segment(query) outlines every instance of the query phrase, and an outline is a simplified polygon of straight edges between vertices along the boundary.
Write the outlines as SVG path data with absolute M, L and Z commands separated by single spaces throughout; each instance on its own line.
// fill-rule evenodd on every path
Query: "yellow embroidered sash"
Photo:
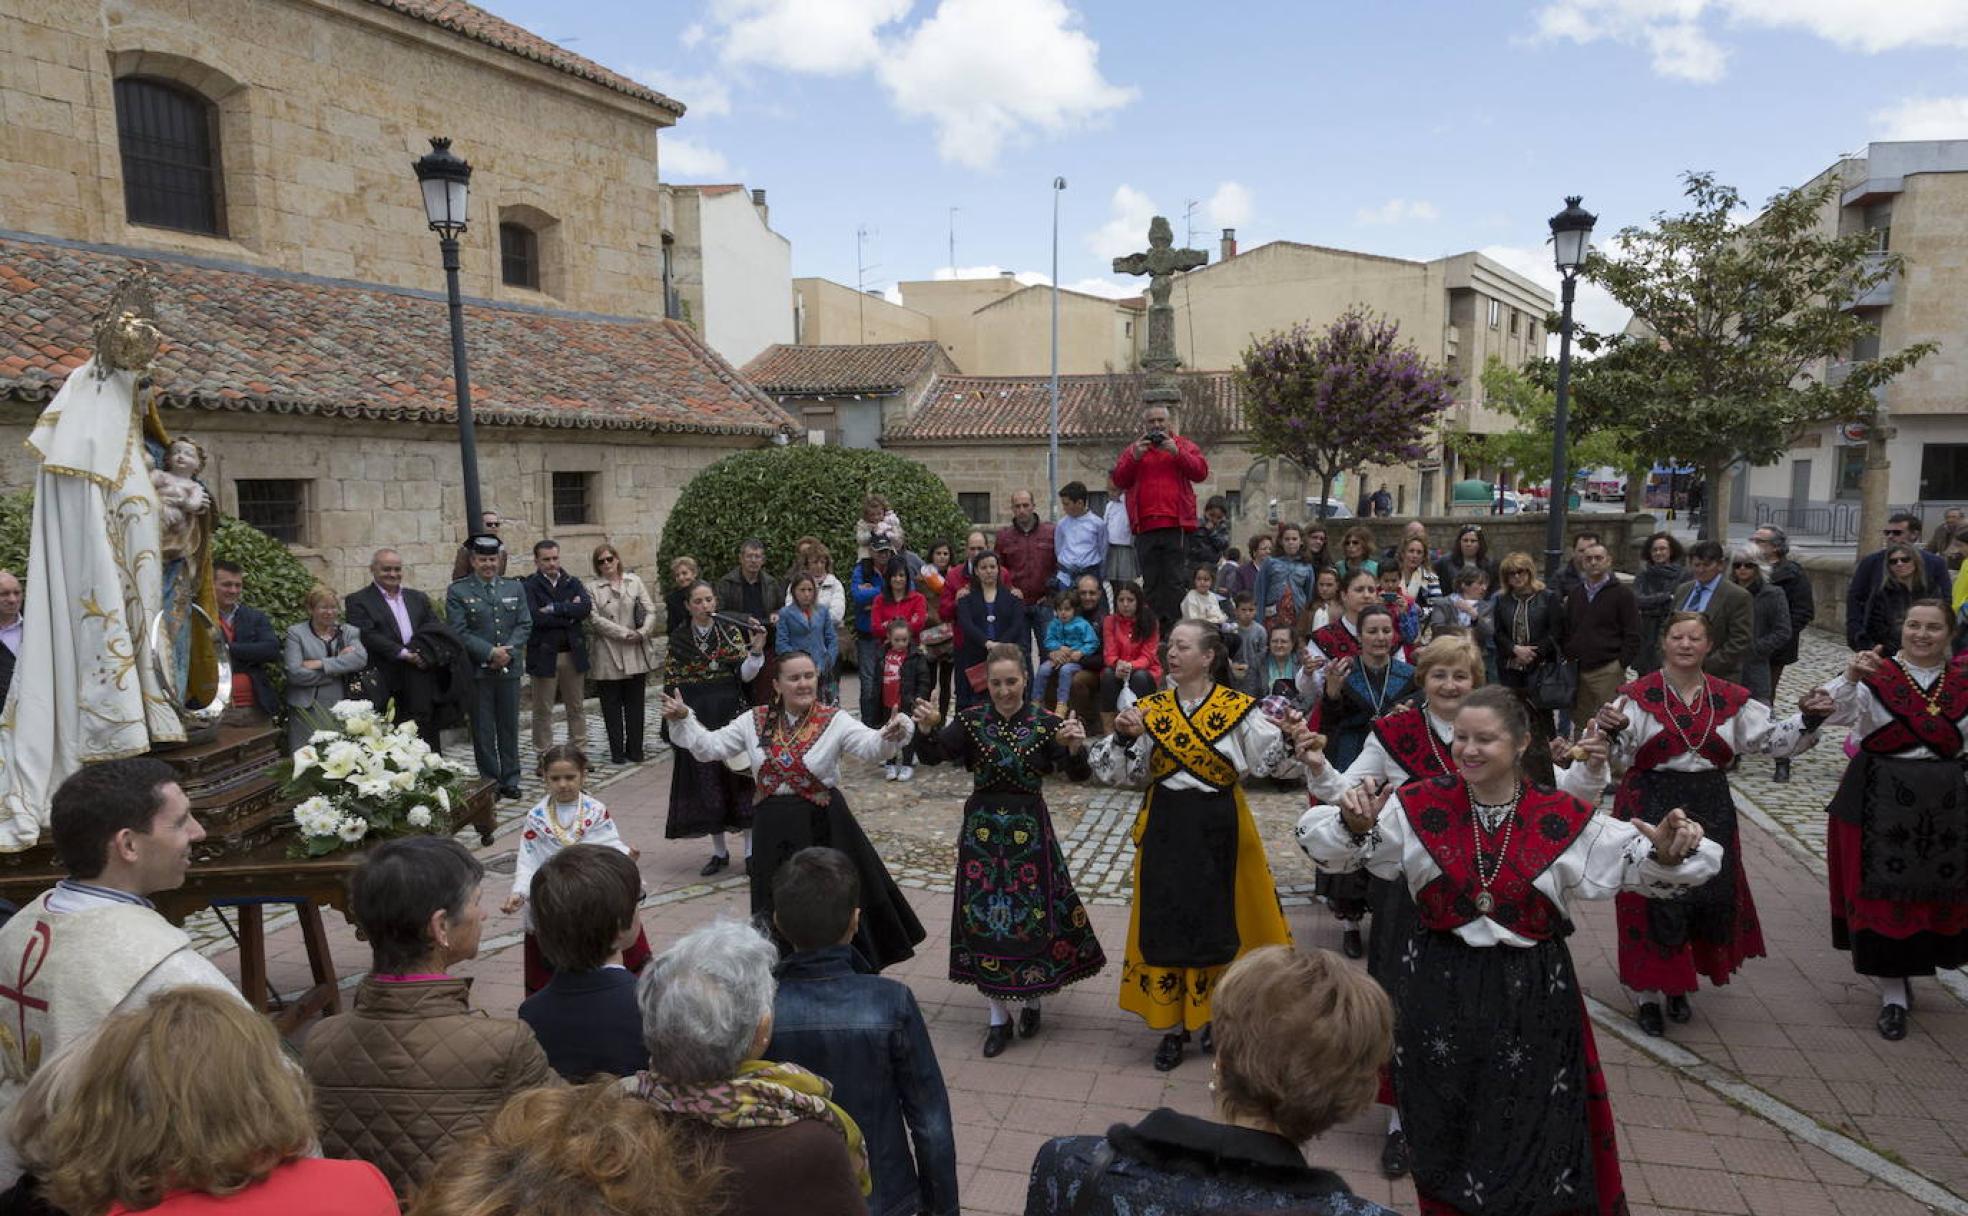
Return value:
M 1136 702 L 1148 734 L 1156 745 L 1149 762 L 1150 779 L 1158 782 L 1181 770 L 1218 790 L 1234 786 L 1239 776 L 1235 763 L 1214 748 L 1214 744 L 1232 732 L 1257 703 L 1253 697 L 1219 684 L 1214 686 L 1192 717 L 1184 713 L 1173 689 L 1156 692 Z

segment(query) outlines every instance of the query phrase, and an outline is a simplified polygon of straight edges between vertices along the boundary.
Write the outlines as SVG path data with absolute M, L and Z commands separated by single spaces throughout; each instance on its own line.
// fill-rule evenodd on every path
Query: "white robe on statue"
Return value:
M 26 445 L 39 456 L 28 560 L 23 644 L 0 723 L 0 852 L 21 852 L 42 840 L 53 790 L 84 764 L 143 754 L 156 742 L 182 742 L 184 731 L 162 673 L 171 671 L 170 655 L 152 656 L 149 624 L 163 606 L 157 499 L 145 464 L 135 373 L 118 369 L 99 379 L 93 358 L 70 375 L 31 433 Z

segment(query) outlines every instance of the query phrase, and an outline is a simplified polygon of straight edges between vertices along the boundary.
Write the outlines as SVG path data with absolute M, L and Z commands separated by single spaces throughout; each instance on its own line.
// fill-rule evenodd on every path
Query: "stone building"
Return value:
M 1923 341 L 1937 342 L 1939 349 L 1880 391 L 1887 422 L 1879 455 L 1890 463 L 1884 497 L 1894 508 L 1918 503 L 1932 525 L 1947 506 L 1968 504 L 1968 330 L 1968 140 L 1871 143 L 1860 153 L 1840 159 L 1807 184 L 1837 180 L 1839 192 L 1822 218 L 1826 233 L 1869 232 L 1878 249 L 1903 256 L 1904 270 L 1847 306 L 1875 322 L 1878 332 L 1820 371 L 1827 379 L 1841 380 L 1855 363 Z M 1838 540 L 1853 539 L 1871 435 L 1862 427 L 1829 424 L 1803 433 L 1780 460 L 1731 479 L 1730 520 L 1741 523 L 1779 522 L 1797 534 L 1833 533 Z M 1863 548 L 1875 543 L 1871 535 L 1857 537 Z
M 742 374 L 797 420 L 808 442 L 860 448 L 879 447 L 885 432 L 907 420 L 920 407 L 937 375 L 955 373 L 957 369 L 935 341 L 820 347 L 774 345 L 745 366 Z
M 410 167 L 432 133 L 448 134 L 474 168 L 462 277 L 485 502 L 514 520 L 509 542 L 559 533 L 584 573 L 588 547 L 608 537 L 634 566 L 652 558 L 666 509 L 687 477 L 719 456 L 790 433 L 792 421 L 681 322 L 667 320 L 658 137 L 684 110 L 663 94 L 455 0 L 46 0 L 0 10 L 0 174 L 0 477 L 9 488 L 29 481 L 19 442 L 40 404 L 87 354 L 88 322 L 111 282 L 140 260 L 157 273 L 166 342 L 154 376 L 168 426 L 203 440 L 211 459 L 205 476 L 224 509 L 277 533 L 339 590 L 357 585 L 374 544 L 402 544 L 416 585 L 440 587 L 464 524 L 442 270 Z

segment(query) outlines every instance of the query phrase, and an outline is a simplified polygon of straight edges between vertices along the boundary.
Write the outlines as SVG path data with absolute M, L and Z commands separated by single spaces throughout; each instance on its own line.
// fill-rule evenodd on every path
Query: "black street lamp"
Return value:
M 460 249 L 458 238 L 468 227 L 470 165 L 451 151 L 449 137 L 431 137 L 432 151 L 413 163 L 421 188 L 429 228 L 439 234 L 443 268 L 446 273 L 454 377 L 468 537 L 479 532 L 483 523 L 459 279 Z
M 1571 344 L 1576 277 L 1586 262 L 1590 235 L 1597 218 L 1580 207 L 1581 196 L 1567 196 L 1565 209 L 1550 220 L 1555 265 L 1562 276 L 1560 342 L 1554 417 L 1553 460 L 1546 538 L 1546 580 L 1555 580 L 1562 565 L 1566 517 L 1569 504 L 1568 421 Z
M 1500 460 L 1496 475 L 1495 498 L 1492 508 L 1492 514 L 1498 516 L 1506 515 L 1506 491 L 1511 463 L 1509 458 Z

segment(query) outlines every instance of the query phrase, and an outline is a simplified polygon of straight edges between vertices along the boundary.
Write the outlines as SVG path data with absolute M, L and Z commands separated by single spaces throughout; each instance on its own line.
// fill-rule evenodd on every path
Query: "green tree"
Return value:
M 1552 438 L 1555 415 L 1555 394 L 1547 379 L 1548 368 L 1535 364 L 1513 369 L 1493 355 L 1486 364 L 1481 377 L 1487 407 L 1509 416 L 1515 424 L 1512 430 L 1497 433 L 1451 432 L 1444 436 L 1449 449 L 1473 464 L 1492 467 L 1508 464 L 1515 474 L 1532 482 L 1548 480 L 1552 473 Z M 1568 426 L 1569 467 L 1574 474 L 1608 465 L 1631 477 L 1644 477 L 1650 465 L 1643 450 L 1625 430 L 1601 425 L 1595 428 Z
M 1818 372 L 1825 360 L 1844 362 L 1876 327 L 1849 302 L 1898 273 L 1902 259 L 1876 249 L 1875 233 L 1827 233 L 1823 217 L 1837 211 L 1837 178 L 1776 194 L 1754 220 L 1741 225 L 1742 195 L 1705 172 L 1684 176 L 1686 209 L 1619 232 L 1614 252 L 1594 251 L 1583 273 L 1633 313 L 1634 323 L 1618 335 L 1575 330 L 1583 358 L 1573 370 L 1579 422 L 1589 427 L 1607 423 L 1628 429 L 1639 452 L 1694 462 L 1705 474 L 1707 500 L 1715 509 L 1727 501 L 1729 467 L 1772 463 L 1805 429 L 1828 422 L 1875 420 L 1876 391 L 1935 349 L 1926 342 L 1846 367 L 1849 374 L 1835 383 Z M 1704 536 L 1725 535 L 1719 508 L 1704 513 Z

